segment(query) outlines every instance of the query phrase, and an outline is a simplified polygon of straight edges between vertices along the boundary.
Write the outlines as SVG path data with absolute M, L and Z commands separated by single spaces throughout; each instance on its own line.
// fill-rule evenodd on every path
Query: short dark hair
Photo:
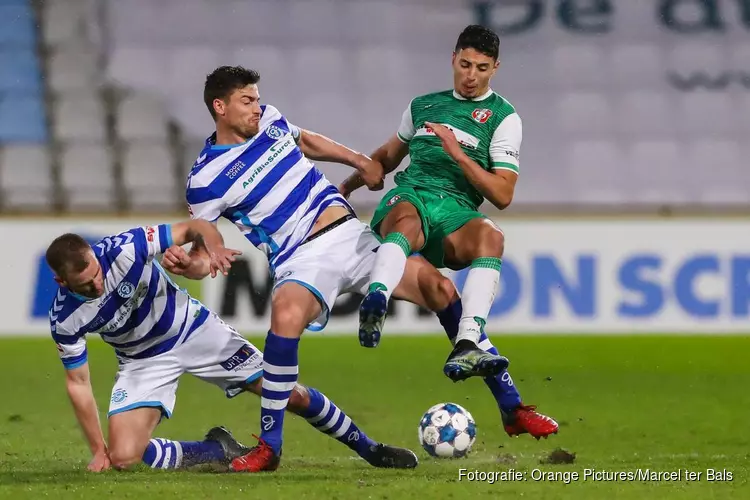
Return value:
M 499 36 L 492 30 L 480 25 L 469 25 L 460 34 L 456 43 L 455 52 L 458 52 L 463 49 L 471 48 L 487 56 L 497 60 L 499 56 Z
M 46 252 L 46 261 L 55 274 L 60 277 L 64 277 L 69 271 L 80 272 L 87 268 L 88 263 L 85 257 L 86 251 L 92 248 L 87 241 L 79 235 L 71 233 L 66 233 L 56 238 L 49 246 Z
M 233 91 L 257 83 L 260 79 L 260 75 L 257 71 L 247 69 L 241 66 L 221 66 L 216 69 L 210 74 L 206 78 L 204 89 L 204 101 L 212 117 L 216 118 L 213 102 L 216 99 L 221 99 L 225 101 Z

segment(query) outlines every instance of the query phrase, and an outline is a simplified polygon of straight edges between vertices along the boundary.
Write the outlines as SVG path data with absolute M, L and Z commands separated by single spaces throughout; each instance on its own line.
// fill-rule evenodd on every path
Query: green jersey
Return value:
M 429 122 L 442 124 L 451 129 L 467 155 L 486 170 L 503 169 L 519 173 L 519 156 L 522 137 L 522 126 L 520 118 L 511 104 L 501 96 L 490 90 L 481 97 L 469 100 L 462 97 L 452 90 L 424 95 L 413 99 L 404 114 L 398 132 L 398 138 L 409 145 L 410 165 L 394 178 L 398 186 L 426 189 L 447 195 L 467 204 L 474 211 L 485 201 L 480 192 L 471 185 L 456 162 L 443 150 L 441 142 L 424 123 Z

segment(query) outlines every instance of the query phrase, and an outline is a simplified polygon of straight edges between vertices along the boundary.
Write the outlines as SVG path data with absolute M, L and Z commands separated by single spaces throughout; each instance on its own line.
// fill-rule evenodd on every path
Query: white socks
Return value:
M 459 328 L 455 343 L 465 339 L 478 344 L 491 307 L 496 295 L 499 283 L 501 263 L 501 259 L 493 257 L 481 257 L 473 261 L 462 291 L 463 314 L 459 323 Z
M 383 292 L 388 300 L 400 281 L 404 272 L 408 256 L 411 252 L 410 246 L 405 236 L 400 233 L 390 233 L 385 239 L 378 249 L 376 258 L 370 281 L 368 292 L 379 290 Z

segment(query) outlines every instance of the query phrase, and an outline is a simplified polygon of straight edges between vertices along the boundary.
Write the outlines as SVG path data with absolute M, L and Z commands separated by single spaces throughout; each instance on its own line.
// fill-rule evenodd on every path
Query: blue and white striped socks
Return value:
M 364 458 L 371 452 L 371 448 L 377 444 L 355 425 L 351 418 L 347 415 L 323 394 L 312 388 L 308 388 L 310 403 L 302 416 L 316 429 L 336 439 L 350 448 Z
M 521 403 L 521 397 L 508 371 L 504 370 L 494 377 L 486 377 L 483 379 L 495 398 L 499 407 L 503 412 L 510 413 L 518 407 Z M 490 341 L 484 332 L 482 332 L 478 346 L 481 349 L 495 355 L 499 355 L 498 351 Z
M 277 455 L 281 452 L 284 415 L 292 391 L 298 379 L 298 353 L 299 339 L 280 337 L 269 331 L 267 335 L 264 350 L 263 375 L 261 405 L 261 431 L 260 438 L 273 448 Z
M 506 370 L 494 377 L 487 377 L 483 379 L 485 383 L 492 393 L 499 407 L 502 412 L 509 413 L 521 404 L 521 397 L 508 371 Z M 462 315 L 463 309 L 461 300 L 459 299 L 437 314 L 437 315 L 449 339 L 454 342 L 458 333 L 460 320 Z M 498 351 L 487 337 L 484 331 L 482 331 L 477 345 L 481 349 L 495 355 L 499 355 Z
M 159 438 L 155 438 L 150 440 L 141 460 L 151 468 L 160 469 L 174 469 L 179 468 L 182 464 L 183 453 L 181 445 L 179 442 Z
M 176 469 L 199 464 L 217 462 L 224 459 L 224 451 L 220 444 L 214 441 L 204 441 L 182 442 L 159 438 L 153 438 L 149 442 L 142 458 L 143 463 L 152 468 L 159 469 Z

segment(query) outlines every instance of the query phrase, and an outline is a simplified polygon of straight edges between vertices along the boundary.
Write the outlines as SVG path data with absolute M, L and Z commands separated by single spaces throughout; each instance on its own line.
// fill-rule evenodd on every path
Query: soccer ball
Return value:
M 462 457 L 469 453 L 476 438 L 476 425 L 472 415 L 465 409 L 456 403 L 441 403 L 430 408 L 423 416 L 420 421 L 418 431 L 419 442 L 429 455 L 439 458 L 457 458 Z

